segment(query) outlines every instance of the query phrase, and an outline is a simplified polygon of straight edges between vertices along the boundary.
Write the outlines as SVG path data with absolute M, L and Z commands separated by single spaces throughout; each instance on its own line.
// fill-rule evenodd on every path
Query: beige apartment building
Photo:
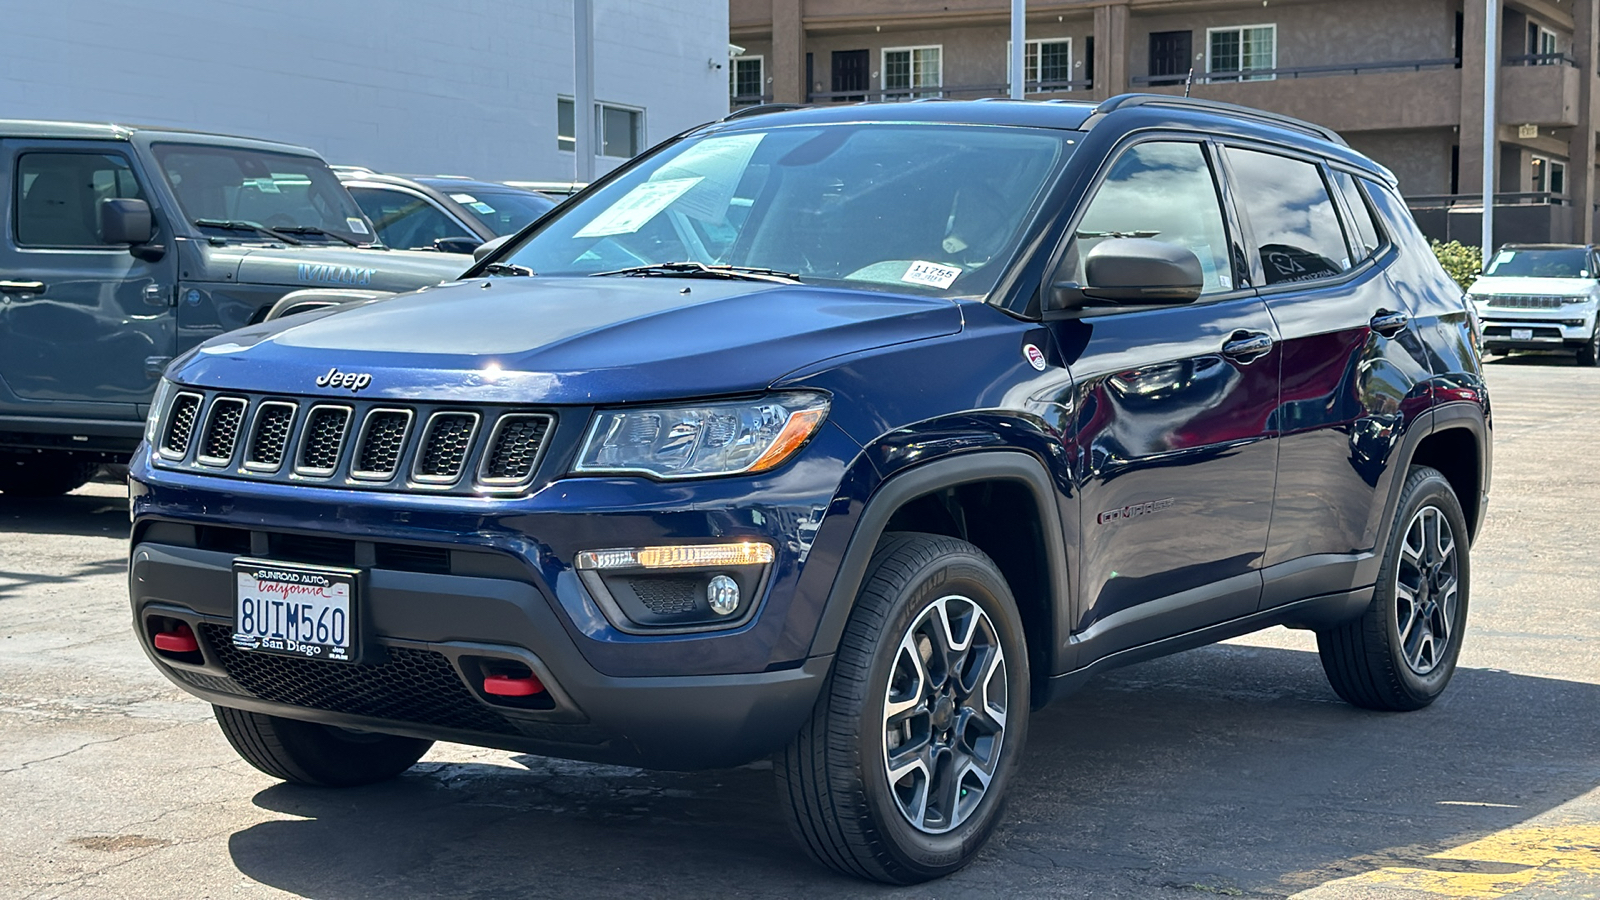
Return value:
M 1027 97 L 1098 99 L 1129 91 L 1184 93 L 1277 111 L 1334 127 L 1357 149 L 1393 169 L 1425 232 L 1476 244 L 1480 227 L 1486 7 L 1480 0 L 1027 0 L 1025 79 Z M 1008 95 L 1010 0 L 730 0 L 730 104 L 819 103 Z M 1595 240 L 1597 31 L 1600 0 L 1506 0 L 1498 4 L 1496 240 Z

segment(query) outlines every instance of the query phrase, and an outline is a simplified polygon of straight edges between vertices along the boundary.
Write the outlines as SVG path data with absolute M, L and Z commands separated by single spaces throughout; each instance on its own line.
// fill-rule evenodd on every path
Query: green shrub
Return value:
M 1454 240 L 1444 244 L 1436 240 L 1432 242 L 1433 252 L 1446 272 L 1459 284 L 1463 291 L 1467 290 L 1481 271 L 1483 264 L 1481 249 L 1475 246 L 1466 246 Z

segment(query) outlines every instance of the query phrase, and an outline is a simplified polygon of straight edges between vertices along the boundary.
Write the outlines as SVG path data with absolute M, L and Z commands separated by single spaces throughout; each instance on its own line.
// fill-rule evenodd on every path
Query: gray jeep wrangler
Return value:
M 138 442 L 152 393 L 169 360 L 201 341 L 255 321 L 328 304 L 371 299 L 452 279 L 471 265 L 470 257 L 452 253 L 391 251 L 378 242 L 371 224 L 321 158 L 305 148 L 250 139 L 112 125 L 0 120 L 0 207 L 8 223 L 0 239 L 0 491 L 13 496 L 50 496 L 76 489 L 103 463 L 125 463 Z

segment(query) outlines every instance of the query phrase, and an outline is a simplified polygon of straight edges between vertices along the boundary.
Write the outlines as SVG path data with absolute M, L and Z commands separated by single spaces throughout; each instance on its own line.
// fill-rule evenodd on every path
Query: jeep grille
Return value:
M 167 419 L 167 425 L 161 447 L 161 454 L 175 458 L 181 458 L 187 455 L 193 435 L 196 422 L 203 398 L 198 394 L 184 392 L 176 395 L 172 401 Z
M 228 464 L 233 456 L 239 432 L 247 406 L 247 400 L 231 397 L 220 397 L 212 403 L 201 445 L 197 453 L 198 460 L 205 464 L 223 466 Z

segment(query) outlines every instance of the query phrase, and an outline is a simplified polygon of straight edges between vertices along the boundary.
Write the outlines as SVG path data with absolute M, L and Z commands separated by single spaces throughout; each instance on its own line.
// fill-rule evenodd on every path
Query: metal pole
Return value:
M 1485 32 L 1482 193 L 1481 248 L 1483 262 L 1486 266 L 1494 250 L 1493 231 L 1493 204 L 1496 145 L 1496 88 L 1497 84 L 1499 7 L 1498 0 L 1485 0 L 1486 7 Z
M 1025 92 L 1024 88 L 1026 44 L 1025 39 L 1025 0 L 1011 0 L 1011 42 L 1012 50 L 1010 64 L 1010 99 L 1023 99 Z
M 593 182 L 595 175 L 596 126 L 594 93 L 593 26 L 593 13 L 591 0 L 573 0 L 574 20 L 574 117 L 575 161 L 574 180 L 581 183 Z

